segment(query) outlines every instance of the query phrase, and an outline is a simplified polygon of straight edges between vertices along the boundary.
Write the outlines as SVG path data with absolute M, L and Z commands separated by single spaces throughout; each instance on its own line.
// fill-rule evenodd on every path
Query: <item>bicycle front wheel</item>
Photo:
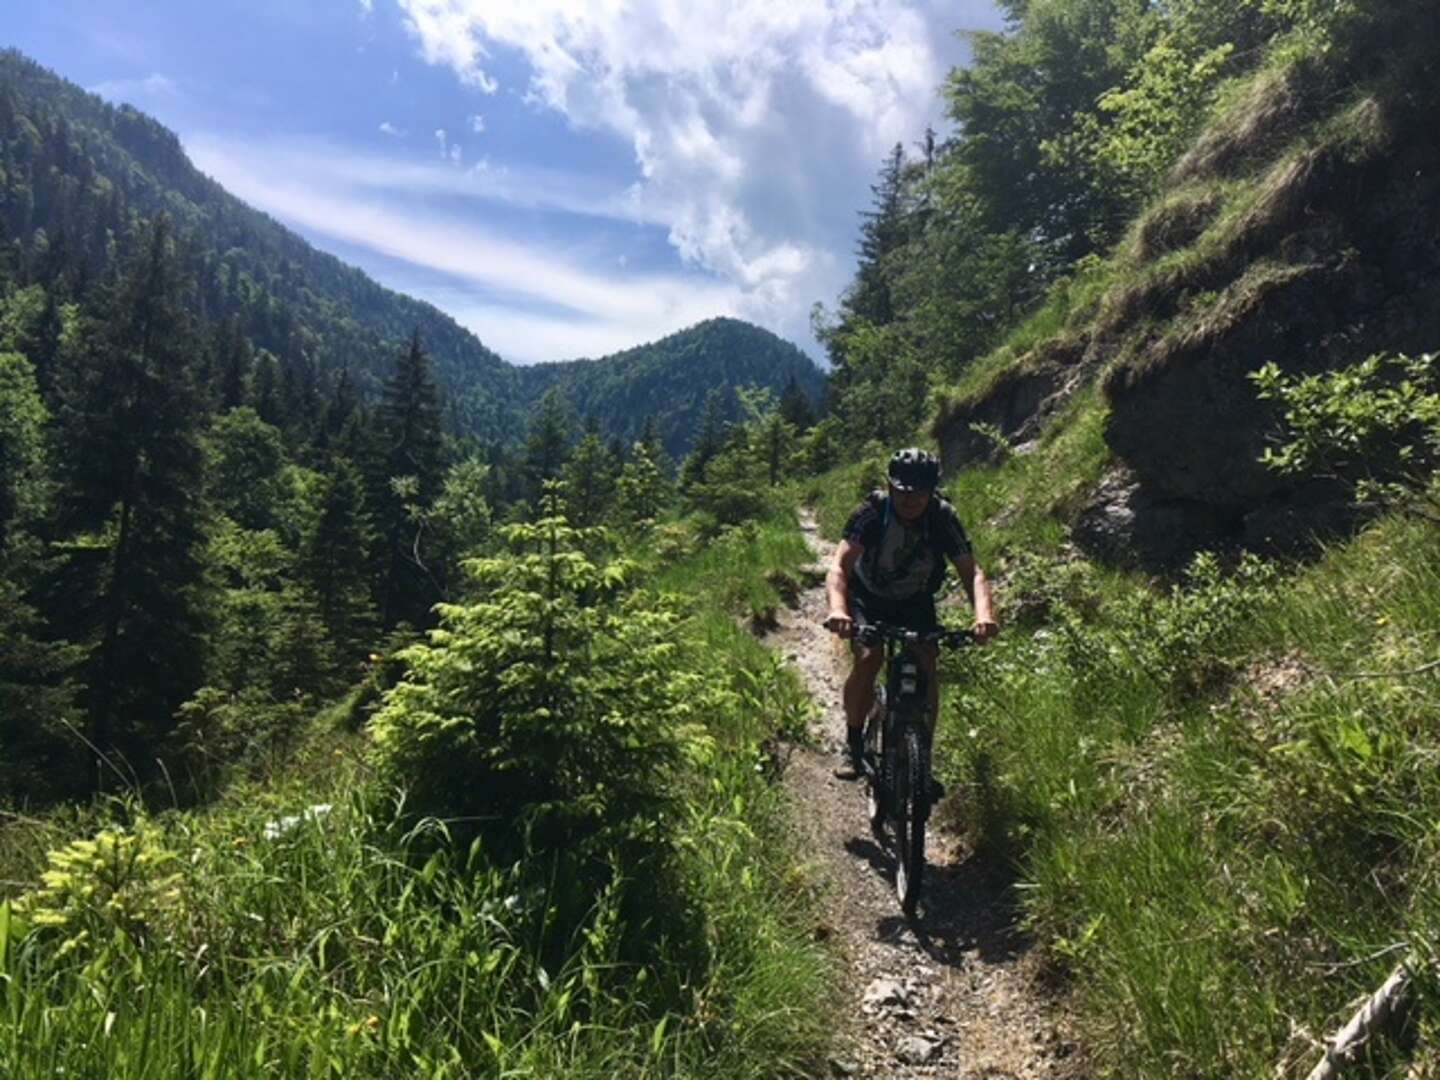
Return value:
M 896 863 L 896 892 L 906 916 L 913 916 L 917 906 L 925 870 L 925 837 L 929 803 L 929 781 L 922 734 L 914 725 L 906 725 L 898 750 L 895 817 Z
M 893 771 L 882 744 L 882 733 L 885 723 L 885 712 L 882 704 L 878 701 L 867 718 L 865 733 L 866 774 L 869 818 L 872 831 L 879 835 L 888 809 L 887 787 L 892 780 Z

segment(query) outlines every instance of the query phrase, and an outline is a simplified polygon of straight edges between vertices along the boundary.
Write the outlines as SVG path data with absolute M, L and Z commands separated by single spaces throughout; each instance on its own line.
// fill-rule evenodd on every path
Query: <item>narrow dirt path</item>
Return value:
M 833 778 L 844 722 L 839 699 L 847 662 L 843 649 L 820 625 L 826 611 L 823 584 L 804 590 L 795 609 L 779 613 L 779 627 L 765 638 L 801 675 L 823 713 L 812 730 L 816 748 L 794 747 L 785 770 L 785 783 L 794 804 L 801 851 L 810 853 L 810 873 L 820 882 L 825 922 L 817 933 L 831 940 L 845 968 L 835 1008 L 837 1044 L 828 1068 L 835 1076 L 987 1078 L 1072 1078 L 1086 1075 L 1054 994 L 1045 988 L 1038 960 L 1016 925 L 1010 876 L 1001 868 L 967 853 L 954 837 L 934 831 L 928 845 L 930 868 L 916 921 L 904 918 L 893 889 L 892 859 L 870 833 L 862 785 Z M 816 556 L 817 569 L 827 563 L 832 547 L 820 540 L 814 519 L 806 515 L 801 521 Z

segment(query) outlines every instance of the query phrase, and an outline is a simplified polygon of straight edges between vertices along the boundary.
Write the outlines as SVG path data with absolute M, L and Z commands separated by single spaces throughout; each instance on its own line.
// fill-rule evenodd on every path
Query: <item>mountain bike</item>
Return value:
M 886 652 L 885 683 L 876 689 L 875 700 L 866 721 L 862 765 L 867 787 L 871 828 L 882 843 L 887 822 L 894 840 L 896 892 L 906 916 L 914 916 L 925 871 L 925 833 L 934 793 L 931 765 L 932 718 L 928 716 L 927 675 L 915 650 L 922 643 L 958 647 L 975 642 L 973 630 L 940 630 L 922 632 L 876 623 L 856 627 L 854 639 L 868 648 L 883 644 Z

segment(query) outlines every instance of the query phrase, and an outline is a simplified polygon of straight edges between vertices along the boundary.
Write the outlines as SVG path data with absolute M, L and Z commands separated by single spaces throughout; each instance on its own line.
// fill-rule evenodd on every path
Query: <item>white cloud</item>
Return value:
M 731 0 L 724 4 L 686 4 L 658 0 L 398 0 L 426 61 L 450 67 L 465 84 L 494 92 L 493 53 L 500 48 L 520 54 L 529 65 L 527 100 L 563 115 L 573 126 L 618 136 L 632 147 L 639 176 L 631 202 L 665 221 L 671 243 L 685 260 L 734 282 L 749 315 L 802 340 L 813 300 L 833 301 L 851 274 L 856 221 L 884 155 L 895 142 L 914 143 L 928 124 L 941 124 L 943 109 L 937 91 L 948 69 L 965 55 L 957 28 L 1001 25 L 992 0 L 784 0 Z
M 381 133 L 394 138 L 403 138 L 406 133 L 387 120 L 381 122 L 378 129 Z
M 367 16 L 373 14 L 374 8 L 374 0 L 358 0 L 362 15 Z
M 481 134 L 485 132 L 486 126 L 483 116 L 478 114 L 473 114 L 469 116 L 467 121 L 471 131 L 475 134 Z
M 250 162 L 258 171 L 279 171 L 316 191 L 366 192 L 407 201 L 426 195 L 456 196 L 501 208 L 554 211 L 633 225 L 667 225 L 670 217 L 655 201 L 642 199 L 634 187 L 606 187 L 587 172 L 568 172 L 532 166 L 495 164 L 484 158 L 461 171 L 428 160 L 357 151 L 328 140 L 277 136 L 258 139 L 200 133 L 185 136 L 186 150 L 198 166 L 224 182 L 237 163 Z M 391 126 L 392 134 L 404 134 Z
M 279 151 L 276 158 L 202 137 L 187 139 L 186 148 L 199 167 L 219 179 L 232 193 L 299 227 L 407 264 L 416 280 L 403 282 L 405 290 L 433 301 L 470 327 L 493 349 L 522 362 L 598 355 L 659 337 L 716 315 L 746 315 L 749 300 L 736 287 L 709 276 L 695 274 L 615 273 L 614 264 L 592 267 L 574 252 L 517 241 L 459 217 L 430 215 L 409 204 L 402 210 L 389 207 L 379 193 L 344 192 L 337 183 L 315 183 L 305 177 L 306 158 Z M 458 284 L 434 286 L 437 272 Z M 340 157 L 335 171 L 343 171 L 347 163 Z M 433 172 L 452 172 L 433 165 Z M 277 167 L 281 159 L 293 167 Z
M 99 83 L 89 88 L 91 92 L 111 100 L 135 102 L 153 101 L 157 99 L 179 97 L 180 91 L 175 81 L 160 73 L 154 73 L 144 78 L 111 80 Z

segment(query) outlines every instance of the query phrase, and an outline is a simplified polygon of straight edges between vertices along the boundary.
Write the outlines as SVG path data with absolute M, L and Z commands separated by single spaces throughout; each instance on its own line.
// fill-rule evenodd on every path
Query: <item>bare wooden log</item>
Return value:
M 1413 955 L 1398 965 L 1383 984 L 1369 997 L 1335 1036 L 1321 1061 L 1308 1073 L 1307 1080 L 1333 1080 L 1355 1057 L 1372 1036 L 1391 1022 L 1404 1004 L 1412 983 L 1414 959 Z

